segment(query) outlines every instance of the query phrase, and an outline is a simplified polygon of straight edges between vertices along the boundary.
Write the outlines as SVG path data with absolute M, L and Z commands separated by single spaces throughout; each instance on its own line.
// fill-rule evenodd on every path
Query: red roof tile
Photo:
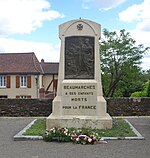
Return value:
M 29 53 L 0 53 L 0 74 L 4 74 L 9 73 L 13 74 L 20 73 L 32 73 L 36 74 L 38 73 L 42 73 L 42 70 L 40 64 L 38 60 L 33 52 Z

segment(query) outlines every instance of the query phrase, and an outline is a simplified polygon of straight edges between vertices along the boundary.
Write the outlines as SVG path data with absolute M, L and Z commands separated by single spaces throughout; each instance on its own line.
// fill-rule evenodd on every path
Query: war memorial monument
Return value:
M 59 69 L 58 82 L 57 95 L 53 101 L 52 114 L 46 119 L 46 125 L 47 131 L 54 127 L 64 127 L 87 128 L 91 128 L 104 129 L 112 127 L 112 119 L 107 112 L 107 107 L 106 100 L 104 99 L 102 91 L 100 62 L 99 53 L 99 42 L 101 30 L 101 25 L 88 20 L 82 19 L 77 19 L 79 20 L 74 20 L 64 23 L 59 26 L 59 36 L 61 40 L 60 58 Z

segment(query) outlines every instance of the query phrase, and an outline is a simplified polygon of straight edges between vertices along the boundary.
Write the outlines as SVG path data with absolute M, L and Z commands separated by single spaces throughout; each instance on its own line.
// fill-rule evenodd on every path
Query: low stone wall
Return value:
M 150 98 L 108 98 L 106 99 L 107 101 L 107 105 L 108 113 L 112 116 L 150 116 Z
M 0 99 L 0 116 L 20 117 L 37 116 L 49 116 L 52 111 L 52 100 L 50 99 Z M 142 98 L 138 99 L 126 98 L 107 98 L 107 105 L 108 113 L 112 116 L 150 116 L 150 98 Z
M 4 116 L 17 117 L 22 117 L 35 116 L 47 116 L 51 113 L 52 109 L 52 100 L 48 99 L 41 99 L 43 100 L 37 99 L 0 99 L 0 116 Z

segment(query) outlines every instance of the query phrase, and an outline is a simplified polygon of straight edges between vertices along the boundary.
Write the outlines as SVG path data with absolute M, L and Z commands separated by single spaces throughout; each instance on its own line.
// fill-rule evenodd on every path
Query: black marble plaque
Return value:
M 66 37 L 65 40 L 65 79 L 94 79 L 94 37 L 84 36 L 72 36 L 70 37 Z

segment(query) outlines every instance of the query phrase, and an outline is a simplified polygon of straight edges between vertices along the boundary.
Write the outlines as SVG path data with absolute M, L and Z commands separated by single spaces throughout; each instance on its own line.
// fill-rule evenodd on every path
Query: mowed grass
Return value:
M 113 127 L 110 129 L 104 130 L 94 129 L 94 131 L 98 133 L 101 137 L 133 137 L 137 136 L 133 131 L 128 123 L 123 119 L 113 119 Z
M 89 129 L 99 134 L 100 137 L 132 137 L 137 136 L 132 130 L 129 124 L 123 119 L 113 119 L 113 127 L 110 129 L 103 130 L 95 129 Z M 23 135 L 38 136 L 43 136 L 45 134 L 46 128 L 46 119 L 37 119 L 35 122 Z M 72 128 L 70 129 L 68 130 L 75 130 Z M 85 128 L 84 130 L 86 130 Z
M 37 119 L 32 126 L 28 129 L 26 131 L 23 135 L 38 136 L 43 136 L 45 132 L 46 128 L 46 120 L 44 119 Z

